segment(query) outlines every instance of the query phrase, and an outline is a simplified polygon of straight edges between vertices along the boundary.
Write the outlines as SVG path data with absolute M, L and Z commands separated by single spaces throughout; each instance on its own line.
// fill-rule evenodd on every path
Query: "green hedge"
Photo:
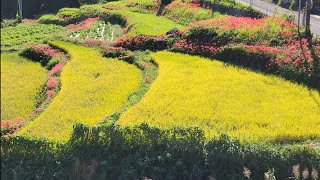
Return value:
M 275 58 L 275 55 L 265 53 L 261 52 L 250 52 L 247 50 L 241 45 L 233 45 L 229 46 L 225 46 L 222 51 L 217 52 L 213 57 L 216 59 L 223 60 L 224 62 L 231 63 L 235 65 L 265 72 L 269 72 L 273 70 L 269 65 L 271 60 Z
M 83 125 L 77 125 L 70 141 L 65 144 L 54 143 L 43 139 L 37 140 L 25 137 L 1 137 L 1 179 L 10 179 L 14 177 L 21 179 L 67 179 L 71 177 L 90 177 L 94 179 L 140 179 L 147 177 L 154 179 L 204 179 L 210 176 L 219 179 L 244 179 L 243 167 L 251 169 L 251 179 L 263 179 L 263 174 L 273 167 L 276 178 L 283 179 L 292 176 L 291 169 L 293 165 L 299 164 L 302 170 L 306 168 L 310 170 L 314 168 L 320 171 L 320 155 L 314 149 L 300 146 L 275 149 L 265 145 L 242 143 L 223 135 L 219 138 L 206 141 L 203 130 L 196 127 L 184 128 L 160 129 L 143 124 L 132 128 L 120 128 L 114 125 L 96 127 L 90 128 Z M 95 173 L 82 173 L 91 171 Z
M 39 23 L 44 24 L 53 24 L 60 25 L 64 25 L 66 24 L 63 19 L 60 18 L 53 14 L 48 14 L 41 16 L 39 19 Z

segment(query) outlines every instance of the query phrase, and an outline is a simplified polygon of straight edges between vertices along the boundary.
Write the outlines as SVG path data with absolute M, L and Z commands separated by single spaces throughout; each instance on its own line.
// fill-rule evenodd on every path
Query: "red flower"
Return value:
M 47 84 L 46 84 L 48 89 L 52 89 L 56 87 L 58 84 L 58 82 L 56 78 L 54 77 L 52 77 L 48 80 Z
M 77 23 L 78 24 L 71 24 L 67 26 L 67 28 L 70 32 L 74 32 L 84 30 L 89 28 L 99 19 L 97 18 L 89 18 L 87 19 L 82 21 Z

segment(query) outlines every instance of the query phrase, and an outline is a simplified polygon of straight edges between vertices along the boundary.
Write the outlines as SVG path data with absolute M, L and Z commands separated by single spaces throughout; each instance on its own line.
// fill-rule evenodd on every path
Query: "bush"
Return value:
M 264 71 L 270 71 L 270 69 L 269 65 L 272 59 L 274 59 L 275 55 L 273 54 L 262 51 L 256 51 L 254 52 L 247 49 L 242 45 L 236 45 L 234 46 L 227 46 L 225 47 L 214 55 L 212 56 L 216 59 L 223 60 L 224 62 L 228 62 L 239 66 L 246 67 L 257 70 Z
M 80 7 L 80 9 L 82 16 L 90 17 L 94 17 L 98 16 L 102 9 L 102 6 L 100 5 L 84 5 Z
M 64 54 L 64 53 L 47 45 L 40 44 L 34 43 L 29 44 L 25 45 L 20 53 L 21 56 L 25 57 L 34 61 L 40 62 L 42 66 L 47 66 L 49 62 L 52 58 L 63 58 Z M 52 63 L 51 62 L 49 66 L 51 66 L 54 64 Z
M 84 20 L 86 18 L 84 14 L 82 14 L 80 9 L 76 8 L 62 8 L 62 10 L 61 8 L 57 14 L 58 17 L 64 19 L 64 20 L 66 23 L 67 24 L 75 23 L 79 21 Z
M 16 19 L 4 19 L 2 20 L 1 21 L 1 28 L 12 27 L 16 26 L 18 23 Z
M 113 58 L 125 56 L 130 52 L 128 50 L 127 52 L 124 48 L 120 47 L 116 47 L 104 46 L 102 47 L 101 48 L 101 52 L 104 57 L 108 57 Z
M 100 3 L 100 4 L 109 2 L 114 1 L 119 1 L 117 0 L 78 0 L 80 4 L 80 5 L 91 4 L 95 4 Z
M 65 25 L 65 24 L 64 20 L 60 18 L 53 14 L 48 14 L 41 16 L 39 19 L 39 23 L 46 24 L 52 24 L 61 25 Z
M 1 156 L 2 173 L 0 178 L 16 177 L 21 179 L 30 178 L 53 179 L 67 179 L 70 173 L 75 176 L 77 171 L 90 170 L 89 167 L 95 166 L 90 178 L 97 179 L 141 179 L 145 177 L 152 179 L 204 179 L 210 176 L 219 179 L 243 179 L 243 167 L 249 168 L 252 173 L 252 179 L 260 179 L 269 168 L 274 168 L 276 177 L 283 179 L 291 176 L 290 170 L 293 165 L 300 163 L 302 168 L 313 168 L 319 172 L 320 155 L 313 149 L 301 147 L 274 149 L 267 146 L 256 144 L 243 144 L 224 135 L 206 142 L 203 131 L 197 127 L 183 128 L 174 128 L 165 130 L 148 126 L 144 124 L 130 128 L 120 128 L 114 125 L 93 127 L 93 128 L 78 124 L 75 128 L 71 140 L 65 144 L 53 143 L 43 139 L 37 140 L 25 137 L 2 137 L 1 142 L 2 151 Z
M 125 16 L 121 14 L 116 13 L 107 11 L 108 12 L 104 12 L 101 14 L 101 18 L 106 22 L 110 22 L 112 24 L 117 24 L 123 26 L 121 27 L 125 27 L 129 24 L 127 24 L 127 20 Z
M 139 36 L 129 37 L 131 38 L 124 37 L 117 40 L 114 44 L 115 45 L 113 46 L 126 48 L 130 50 L 150 50 L 152 51 L 163 50 L 167 48 L 167 42 L 164 37 L 160 37 L 141 35 L 137 35 Z

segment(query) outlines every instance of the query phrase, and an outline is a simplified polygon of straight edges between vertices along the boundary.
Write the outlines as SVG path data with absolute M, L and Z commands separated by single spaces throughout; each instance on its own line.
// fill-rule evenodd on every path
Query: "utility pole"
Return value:
M 214 12 L 215 8 L 216 0 L 214 0 L 212 7 L 212 18 L 214 16 Z
M 299 4 L 298 13 L 298 32 L 300 36 L 300 21 L 301 17 L 300 19 L 301 5 L 301 0 L 299 0 Z
M 22 22 L 23 15 L 22 14 L 22 0 L 18 0 L 18 9 L 19 21 Z
M 307 0 L 306 3 L 305 10 L 306 8 L 306 18 L 305 16 L 306 20 L 305 18 L 306 25 L 305 29 L 306 33 L 307 36 L 311 36 L 310 25 L 310 15 L 312 14 L 310 14 L 313 4 L 312 0 Z

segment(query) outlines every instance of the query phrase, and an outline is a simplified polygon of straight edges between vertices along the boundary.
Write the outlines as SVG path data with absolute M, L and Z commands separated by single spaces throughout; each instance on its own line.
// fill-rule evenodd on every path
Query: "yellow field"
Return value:
M 35 95 L 40 92 L 41 86 L 45 83 L 46 79 L 46 72 L 45 68 L 42 68 L 40 64 L 23 58 L 15 54 L 1 54 L 1 121 L 13 120 L 16 118 L 29 118 L 35 106 Z
M 164 127 L 174 126 L 188 126 L 195 125 L 203 127 L 206 131 L 208 136 L 212 136 L 216 133 L 221 132 L 225 132 L 232 137 L 236 137 L 242 140 L 257 141 L 304 140 L 314 138 L 320 139 L 320 97 L 319 92 L 311 90 L 299 85 L 289 82 L 277 77 L 264 75 L 239 68 L 224 65 L 222 62 L 214 61 L 199 57 L 167 52 L 153 53 L 153 57 L 159 65 L 159 75 L 149 91 L 141 101 L 121 116 L 118 123 L 123 126 L 130 126 L 146 122 L 152 125 Z
M 63 48 L 71 55 L 71 61 L 65 66 L 61 76 L 62 87 L 59 93 L 54 100 L 44 112 L 36 119 L 21 130 L 18 134 L 37 137 L 46 137 L 51 140 L 60 140 L 64 141 L 69 139 L 73 129 L 73 125 L 79 122 L 89 125 L 94 125 L 100 122 L 119 109 L 126 103 L 126 99 L 129 94 L 136 90 L 141 81 L 141 73 L 138 68 L 125 62 L 113 59 L 108 59 L 101 57 L 98 51 L 64 42 L 55 42 L 54 44 Z

